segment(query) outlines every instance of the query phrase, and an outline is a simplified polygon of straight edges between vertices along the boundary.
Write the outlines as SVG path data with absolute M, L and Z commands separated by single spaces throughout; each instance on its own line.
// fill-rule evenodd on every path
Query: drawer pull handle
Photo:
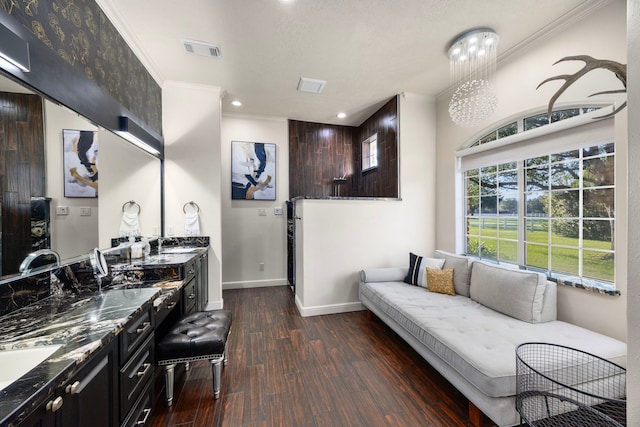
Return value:
M 145 408 L 143 411 L 144 415 L 145 414 L 143 419 L 138 421 L 136 424 L 137 426 L 141 426 L 145 425 L 151 412 L 151 409 L 149 408 Z
M 177 302 L 170 302 L 172 303 L 168 304 L 166 308 L 169 310 L 173 309 L 177 304 Z
M 192 293 L 192 295 L 191 293 L 188 297 L 188 299 L 193 299 L 197 296 L 196 295 Z
M 55 412 L 61 408 L 63 404 L 63 400 L 61 396 L 59 396 L 55 399 L 50 401 L 46 404 L 46 410 L 48 411 Z
M 194 274 L 195 270 L 192 268 L 188 270 L 188 274 L 191 275 L 189 274 Z
M 151 366 L 151 364 L 150 363 L 146 363 L 142 365 L 144 369 L 143 370 L 136 373 L 137 376 L 140 377 L 144 377 L 148 372 Z
M 77 381 L 72 384 L 67 385 L 65 389 L 66 393 L 69 394 L 76 394 L 80 391 L 77 390 L 80 388 L 80 383 L 81 382 Z
M 136 329 L 136 333 L 139 334 L 141 334 L 145 332 L 149 329 L 150 325 L 151 325 L 150 322 L 144 322 L 142 325 L 144 326 L 141 328 Z

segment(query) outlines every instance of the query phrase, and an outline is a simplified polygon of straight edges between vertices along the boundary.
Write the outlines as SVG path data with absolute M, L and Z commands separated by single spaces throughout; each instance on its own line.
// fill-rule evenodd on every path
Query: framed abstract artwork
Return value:
M 98 133 L 94 131 L 73 130 L 63 129 L 63 138 L 64 196 L 70 198 L 93 198 L 98 197 Z
M 231 175 L 231 187 L 232 200 L 276 200 L 276 144 L 254 142 L 232 141 L 231 154 L 232 152 Z

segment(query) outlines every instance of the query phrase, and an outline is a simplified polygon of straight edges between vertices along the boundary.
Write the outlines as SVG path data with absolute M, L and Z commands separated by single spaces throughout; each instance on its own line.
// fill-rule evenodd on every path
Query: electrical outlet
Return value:
M 56 213 L 56 215 L 68 215 L 68 207 L 66 206 L 57 206 L 55 211 Z
M 259 208 L 259 210 L 258 215 L 261 216 L 265 216 L 267 215 L 266 210 L 266 208 Z
M 274 207 L 274 215 L 283 215 L 283 211 L 282 207 Z
M 89 207 L 81 207 L 80 210 L 80 216 L 91 216 L 91 208 Z
M 259 271 L 264 271 L 265 267 L 265 263 L 264 262 L 260 262 L 262 263 L 259 263 Z

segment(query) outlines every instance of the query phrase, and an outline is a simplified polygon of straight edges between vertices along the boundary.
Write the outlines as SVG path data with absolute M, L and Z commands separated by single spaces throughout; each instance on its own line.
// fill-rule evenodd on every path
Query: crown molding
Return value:
M 159 86 L 162 86 L 165 79 L 151 58 L 146 53 L 142 47 L 138 38 L 134 36 L 134 33 L 123 15 L 114 4 L 112 0 L 94 0 L 113 25 L 124 40 Z

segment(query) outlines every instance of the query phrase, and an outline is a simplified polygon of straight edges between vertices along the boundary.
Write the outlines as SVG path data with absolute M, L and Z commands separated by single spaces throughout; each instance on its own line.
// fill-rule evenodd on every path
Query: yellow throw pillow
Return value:
M 427 283 L 427 291 L 451 295 L 455 295 L 455 290 L 453 280 L 453 269 L 434 269 L 426 267 Z

